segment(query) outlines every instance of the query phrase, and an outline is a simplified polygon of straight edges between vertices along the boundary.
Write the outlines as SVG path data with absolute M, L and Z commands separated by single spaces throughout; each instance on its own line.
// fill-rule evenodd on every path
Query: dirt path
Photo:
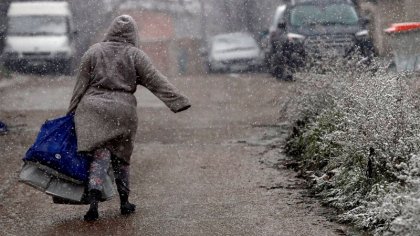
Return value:
M 303 197 L 302 182 L 293 176 L 297 175 L 290 170 L 271 168 L 278 160 L 284 158 L 277 149 L 270 149 L 270 145 L 277 144 L 286 129 L 277 125 L 279 106 L 276 101 L 283 101 L 287 96 L 293 83 L 279 82 L 265 75 L 220 76 L 180 78 L 172 81 L 191 98 L 194 107 L 187 112 L 174 115 L 150 94 L 142 89 L 138 91 L 139 107 L 139 129 L 131 168 L 132 178 L 132 201 L 138 205 L 138 213 L 129 217 L 120 217 L 117 198 L 100 206 L 101 220 L 92 224 L 84 223 L 82 219 L 86 206 L 64 206 L 52 204 L 49 197 L 31 188 L 17 182 L 17 176 L 21 163 L 20 159 L 33 140 L 43 120 L 62 114 L 68 102 L 74 81 L 69 78 L 33 78 L 13 86 L 0 88 L 0 119 L 11 125 L 11 134 L 0 137 L 0 183 L 0 229 L 4 235 L 305 235 L 339 235 L 343 227 L 330 222 L 322 215 L 323 210 L 313 199 Z

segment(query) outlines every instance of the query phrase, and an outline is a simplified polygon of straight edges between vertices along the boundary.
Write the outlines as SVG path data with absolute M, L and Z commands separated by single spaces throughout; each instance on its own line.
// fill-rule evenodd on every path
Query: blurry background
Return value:
M 190 74 L 199 73 L 202 69 L 199 50 L 208 38 L 216 34 L 239 31 L 248 31 L 258 40 L 261 33 L 268 28 L 276 7 L 285 1 L 276 0 L 140 0 L 68 0 L 72 9 L 78 34 L 76 38 L 77 58 L 81 56 L 91 44 L 100 41 L 106 29 L 113 17 L 125 13 L 132 15 L 140 26 L 142 49 L 148 53 L 156 65 L 167 74 Z M 380 55 L 387 57 L 390 53 L 390 45 L 383 31 L 392 23 L 406 21 L 419 21 L 416 17 L 420 8 L 420 1 L 416 0 L 354 0 L 361 13 L 370 18 L 370 27 L 375 42 L 375 46 Z M 1 0 L 0 5 L 0 51 L 3 47 L 3 41 L 7 23 L 6 14 L 9 5 L 12 0 Z

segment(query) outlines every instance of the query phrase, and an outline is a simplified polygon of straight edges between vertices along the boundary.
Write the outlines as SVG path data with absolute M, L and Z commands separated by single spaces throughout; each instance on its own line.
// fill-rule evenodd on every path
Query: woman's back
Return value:
M 132 93 L 136 92 L 137 80 L 137 74 L 134 59 L 138 49 L 127 43 L 113 42 L 104 42 L 94 45 L 88 53 L 91 58 L 92 79 L 90 83 L 90 87 L 96 89 L 103 89 L 112 91 L 116 91 Z

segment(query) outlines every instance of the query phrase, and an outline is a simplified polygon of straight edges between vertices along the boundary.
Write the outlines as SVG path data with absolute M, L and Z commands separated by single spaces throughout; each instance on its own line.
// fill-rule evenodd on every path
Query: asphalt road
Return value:
M 192 99 L 193 108 L 180 114 L 174 114 L 144 88 L 137 91 L 138 102 L 139 128 L 131 166 L 132 201 L 137 205 L 137 213 L 128 217 L 120 217 L 117 197 L 100 205 L 100 220 L 94 223 L 85 223 L 82 219 L 87 207 L 55 205 L 48 196 L 16 181 L 24 153 L 33 141 L 41 124 L 47 119 L 64 114 L 75 80 L 69 77 L 15 75 L 12 80 L 0 80 L 0 119 L 10 125 L 11 133 L 0 137 L 0 235 L 223 235 L 342 235 L 343 226 L 327 221 L 324 210 L 315 199 L 306 197 L 301 180 L 295 178 L 295 172 L 282 168 L 274 168 L 277 162 L 285 158 L 278 149 L 273 149 L 283 138 L 286 130 L 278 119 L 280 104 L 293 94 L 291 88 L 298 84 L 290 82 L 280 82 L 266 75 L 245 74 L 241 75 L 220 75 L 177 78 L 170 80 Z

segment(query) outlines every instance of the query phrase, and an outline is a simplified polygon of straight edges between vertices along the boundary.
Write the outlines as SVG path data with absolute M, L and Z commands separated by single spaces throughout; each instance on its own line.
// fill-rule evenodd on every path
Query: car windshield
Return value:
M 67 28 L 66 21 L 65 17 L 61 16 L 17 16 L 9 18 L 9 24 L 8 33 L 11 35 L 62 35 L 67 33 Z
M 213 51 L 217 52 L 230 51 L 241 50 L 254 49 L 258 47 L 256 41 L 251 37 L 252 36 L 240 34 L 242 35 L 237 34 L 237 35 L 222 36 L 216 37 L 213 41 L 212 47 Z
M 358 17 L 356 12 L 353 6 L 346 4 L 334 4 L 321 6 L 319 5 L 311 5 L 303 5 L 297 6 L 291 10 L 290 15 L 291 25 L 298 27 L 308 25 L 333 25 L 337 24 L 348 25 L 353 25 L 358 23 Z

